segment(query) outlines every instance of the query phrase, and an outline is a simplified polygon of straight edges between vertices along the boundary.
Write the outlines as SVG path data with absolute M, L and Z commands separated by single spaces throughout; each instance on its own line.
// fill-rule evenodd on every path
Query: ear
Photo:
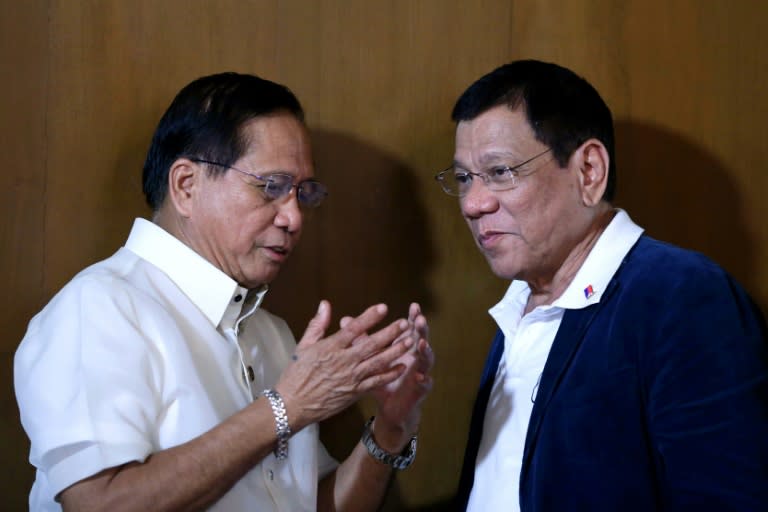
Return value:
M 177 214 L 183 217 L 190 217 L 194 203 L 195 194 L 202 181 L 202 173 L 205 172 L 202 166 L 186 158 L 179 158 L 171 165 L 168 176 L 168 193 L 167 200 L 170 202 Z
M 589 139 L 580 146 L 576 151 L 578 160 L 581 198 L 584 205 L 589 207 L 597 205 L 601 200 L 606 189 L 610 164 L 610 159 L 607 150 L 601 141 L 595 139 Z

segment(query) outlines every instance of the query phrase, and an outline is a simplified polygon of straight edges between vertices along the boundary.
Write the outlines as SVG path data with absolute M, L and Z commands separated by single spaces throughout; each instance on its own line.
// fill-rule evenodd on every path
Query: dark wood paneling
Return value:
M 33 468 L 26 462 L 29 444 L 22 430 L 13 391 L 12 359 L 14 351 L 26 328 L 26 323 L 47 299 L 43 286 L 52 256 L 45 244 L 47 197 L 47 150 L 46 125 L 48 121 L 48 46 L 47 1 L 31 1 L 26 3 L 0 2 L 0 75 L 2 79 L 0 98 L 0 148 L 5 178 L 0 189 L 0 283 L 4 292 L 0 299 L 0 418 L 0 457 L 6 462 L 0 472 L 0 492 L 3 496 L 3 506 L 8 510 L 26 510 L 28 493 L 33 477 Z
M 8 178 L 0 193 L 3 282 L 7 291 L 0 308 L 4 417 L 0 439 L 7 472 L 0 485 L 13 509 L 23 509 L 31 476 L 11 388 L 11 357 L 31 315 L 82 267 L 111 253 L 123 242 L 133 216 L 148 215 L 141 196 L 140 171 L 153 127 L 177 89 L 197 76 L 223 70 L 251 72 L 288 84 L 304 102 L 314 139 L 318 175 L 333 187 L 329 203 L 310 220 L 300 249 L 273 286 L 267 305 L 287 318 L 299 337 L 320 298 L 331 299 L 337 317 L 383 299 L 399 314 L 411 300 L 421 301 L 429 313 L 437 359 L 435 391 L 426 403 L 418 463 L 399 478 L 387 510 L 437 509 L 455 487 L 474 389 L 494 326 L 486 312 L 506 287 L 492 276 L 472 243 L 454 201 L 439 192 L 431 176 L 453 158 L 453 128 L 448 116 L 456 96 L 478 76 L 513 58 L 532 57 L 560 62 L 589 78 L 605 96 L 617 119 L 620 204 L 654 236 L 706 252 L 737 276 L 767 309 L 768 299 L 768 228 L 766 119 L 768 99 L 763 90 L 768 70 L 759 50 L 768 46 L 762 24 L 768 9 L 762 2 L 551 0 L 448 2 L 438 0 L 375 2 L 340 0 L 239 1 L 16 1 L 0 0 L 0 66 L 4 77 L 0 99 L 0 144 Z M 340 454 L 354 443 L 371 404 L 365 404 L 324 427 L 324 437 L 333 451 Z

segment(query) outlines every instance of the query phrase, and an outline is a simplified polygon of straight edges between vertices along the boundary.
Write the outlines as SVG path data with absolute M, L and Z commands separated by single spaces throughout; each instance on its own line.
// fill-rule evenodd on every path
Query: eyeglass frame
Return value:
M 517 185 L 517 178 L 521 176 L 519 169 L 542 156 L 552 151 L 552 147 L 547 149 L 520 163 L 513 166 L 496 166 L 491 168 L 494 170 L 500 170 L 511 177 L 509 186 L 504 185 L 502 188 L 497 188 L 499 184 L 493 182 L 491 177 L 488 172 L 475 172 L 467 170 L 462 170 L 461 174 L 471 178 L 475 176 L 479 177 L 485 186 L 491 190 L 499 192 L 514 189 Z M 436 174 L 434 178 L 440 185 L 443 192 L 450 196 L 459 197 L 463 197 L 469 192 L 469 188 L 463 192 L 452 192 L 448 190 L 445 180 L 445 176 L 456 169 L 455 164 Z M 522 175 L 523 177 L 531 175 L 539 169 L 537 168 L 528 173 Z M 471 187 L 471 181 L 469 186 Z
M 293 188 L 296 188 L 297 194 L 297 199 L 300 205 L 309 208 L 317 208 L 329 194 L 326 186 L 322 183 L 313 179 L 309 179 L 294 183 L 294 177 L 288 174 L 277 172 L 264 176 L 260 175 L 218 162 L 208 160 L 195 157 L 188 157 L 191 161 L 233 170 L 266 183 L 258 186 L 266 191 L 270 183 L 270 178 L 277 176 L 281 176 L 290 178 L 291 186 L 283 193 L 272 198 L 265 192 L 266 199 L 275 200 L 288 196 Z M 323 188 L 323 193 L 316 204 L 311 204 L 301 200 L 301 186 L 308 182 L 318 185 Z

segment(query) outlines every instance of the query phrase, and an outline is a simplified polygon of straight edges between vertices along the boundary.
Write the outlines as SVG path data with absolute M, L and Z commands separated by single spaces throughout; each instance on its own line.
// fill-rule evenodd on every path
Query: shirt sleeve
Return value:
M 339 465 L 338 461 L 332 457 L 324 446 L 322 442 L 318 440 L 318 478 L 321 480 L 335 470 Z
M 85 276 L 73 280 L 32 321 L 15 357 L 15 386 L 23 425 L 31 441 L 30 460 L 46 477 L 54 496 L 67 487 L 102 470 L 132 461 L 142 461 L 151 453 L 155 434 L 153 424 L 160 411 L 156 351 L 142 333 L 138 305 L 128 286 L 118 281 Z

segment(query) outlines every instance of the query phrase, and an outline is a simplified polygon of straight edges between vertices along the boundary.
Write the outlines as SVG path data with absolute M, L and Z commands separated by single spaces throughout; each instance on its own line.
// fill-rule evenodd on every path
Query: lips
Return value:
M 278 245 L 273 246 L 265 246 L 264 248 L 268 255 L 273 261 L 280 262 L 284 261 L 288 256 L 290 252 L 290 248 L 286 246 Z
M 499 231 L 488 230 L 480 233 L 477 237 L 478 245 L 484 249 L 488 249 L 494 246 L 499 243 L 502 238 L 506 233 Z

